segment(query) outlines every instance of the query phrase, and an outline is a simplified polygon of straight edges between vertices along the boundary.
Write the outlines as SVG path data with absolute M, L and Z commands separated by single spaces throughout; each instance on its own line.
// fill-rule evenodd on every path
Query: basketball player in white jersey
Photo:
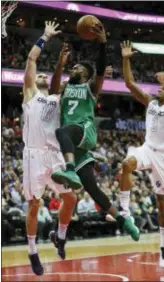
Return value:
M 127 157 L 123 162 L 121 179 L 120 186 L 121 191 L 120 200 L 120 204 L 122 208 L 125 215 L 129 214 L 130 191 L 133 185 L 132 178 L 132 171 L 139 170 L 152 169 L 151 181 L 155 191 L 157 197 L 158 213 L 158 217 L 160 228 L 160 245 L 161 249 L 160 258 L 160 266 L 164 266 L 164 75 L 162 75 L 162 72 L 157 74 L 157 78 L 160 83 L 160 87 L 158 93 L 158 95 L 155 99 L 142 91 L 135 82 L 131 69 L 130 58 L 138 51 L 132 51 L 132 43 L 128 41 L 121 44 L 123 61 L 123 72 L 124 78 L 126 85 L 132 93 L 132 96 L 147 107 L 146 118 L 146 133 L 145 140 L 144 144 L 140 147 L 136 148 L 132 147 L 129 148 Z
M 45 186 L 47 185 L 54 191 L 60 194 L 62 202 L 59 212 L 59 221 L 58 230 L 55 243 L 58 249 L 59 256 L 63 259 L 65 258 L 65 254 L 64 247 L 67 228 L 72 216 L 73 211 L 76 203 L 76 198 L 70 189 L 66 189 L 61 185 L 55 184 L 51 179 L 52 170 L 66 166 L 62 155 L 59 149 L 59 145 L 55 135 L 55 131 L 60 125 L 60 99 L 55 95 L 49 95 L 48 82 L 48 77 L 44 74 L 36 74 L 37 67 L 36 62 L 46 42 L 53 36 L 59 35 L 60 31 L 55 30 L 59 27 L 53 22 L 46 22 L 44 34 L 40 38 L 33 47 L 29 53 L 26 65 L 23 90 L 24 96 L 23 106 L 24 116 L 23 138 L 25 145 L 23 156 L 23 183 L 25 196 L 29 203 L 28 213 L 26 220 L 26 225 L 29 249 L 29 257 L 32 269 L 36 275 L 42 275 L 44 271 L 38 255 L 35 241 L 37 230 L 37 215 L 39 206 L 39 202 L 44 192 Z

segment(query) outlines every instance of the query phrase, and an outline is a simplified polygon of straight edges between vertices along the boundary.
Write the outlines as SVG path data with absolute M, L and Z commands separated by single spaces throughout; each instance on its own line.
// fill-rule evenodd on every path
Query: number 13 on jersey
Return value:
M 79 103 L 79 101 L 77 100 L 70 100 L 69 99 L 68 104 L 70 107 L 69 112 L 68 110 L 68 115 L 73 115 L 74 114 L 74 110 L 75 110 Z

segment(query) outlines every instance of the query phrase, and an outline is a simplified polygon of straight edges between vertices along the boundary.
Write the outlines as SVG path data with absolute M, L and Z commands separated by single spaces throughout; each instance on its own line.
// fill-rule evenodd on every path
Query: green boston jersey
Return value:
M 68 83 L 63 94 L 61 101 L 61 125 L 63 126 L 71 124 L 79 124 L 84 123 L 89 120 L 92 121 L 94 120 L 94 110 L 97 99 L 92 95 L 89 85 L 86 83 L 74 85 Z

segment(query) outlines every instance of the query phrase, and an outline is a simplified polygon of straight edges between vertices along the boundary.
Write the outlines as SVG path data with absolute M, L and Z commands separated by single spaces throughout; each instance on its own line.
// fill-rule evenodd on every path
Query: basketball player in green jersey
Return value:
M 81 62 L 73 67 L 70 73 L 70 77 L 68 82 L 64 82 L 61 86 L 61 76 L 69 55 L 69 50 L 65 46 L 60 54 L 57 66 L 51 82 L 51 89 L 52 93 L 61 94 L 61 128 L 56 130 L 56 135 L 66 162 L 66 170 L 59 170 L 51 174 L 51 176 L 54 181 L 61 184 L 67 183 L 73 190 L 77 190 L 83 186 L 85 190 L 89 193 L 94 200 L 106 213 L 110 214 L 122 225 L 123 225 L 132 238 L 137 241 L 139 240 L 139 231 L 132 221 L 130 217 L 124 217 L 119 214 L 116 209 L 112 206 L 107 197 L 97 186 L 96 180 L 94 176 L 93 166 L 94 160 L 89 152 L 96 147 L 97 137 L 96 129 L 94 123 L 94 110 L 98 95 L 101 91 L 106 67 L 106 36 L 104 28 L 102 25 L 97 24 L 91 28 L 95 34 L 96 38 L 99 43 L 99 52 L 96 64 L 96 75 L 93 69 L 87 62 Z M 55 239 L 51 241 L 56 241 Z

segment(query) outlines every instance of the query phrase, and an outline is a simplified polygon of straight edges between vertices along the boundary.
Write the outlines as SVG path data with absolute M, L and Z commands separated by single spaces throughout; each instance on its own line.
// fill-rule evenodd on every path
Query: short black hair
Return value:
M 88 62 L 82 61 L 78 63 L 83 66 L 87 69 L 88 73 L 88 80 L 91 79 L 94 73 L 94 69 Z

